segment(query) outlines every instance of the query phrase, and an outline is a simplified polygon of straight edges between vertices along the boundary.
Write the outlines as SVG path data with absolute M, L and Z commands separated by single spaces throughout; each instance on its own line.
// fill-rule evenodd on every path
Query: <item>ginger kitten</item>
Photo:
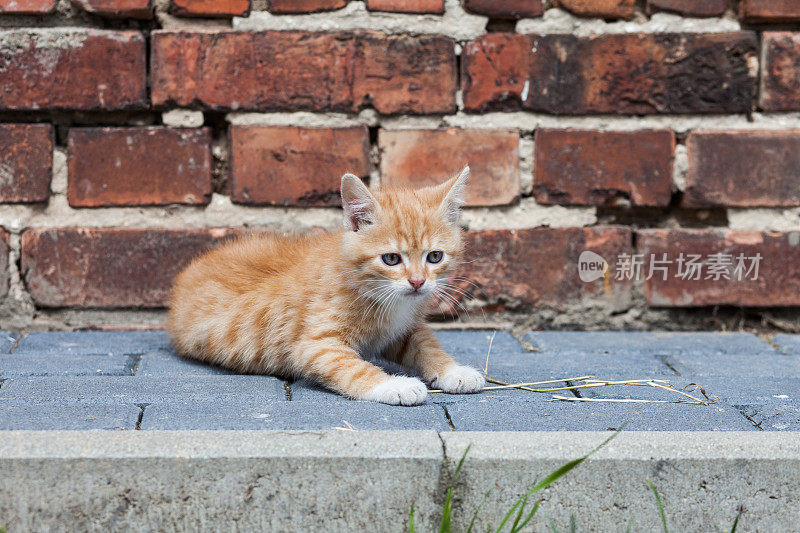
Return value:
M 358 177 L 346 173 L 341 182 L 345 229 L 336 233 L 287 237 L 268 234 L 246 237 L 227 243 L 195 260 L 176 278 L 170 302 L 168 329 L 174 346 L 182 355 L 241 371 L 313 380 L 350 398 L 405 405 L 422 404 L 428 389 L 418 378 L 390 375 L 361 357 L 378 355 L 418 371 L 427 383 L 451 393 L 471 393 L 484 389 L 484 378 L 477 370 L 457 364 L 441 347 L 424 319 L 434 294 L 444 289 L 462 254 L 462 240 L 458 220 L 469 170 L 467 166 L 459 176 L 440 185 L 417 190 L 381 189 L 372 194 Z

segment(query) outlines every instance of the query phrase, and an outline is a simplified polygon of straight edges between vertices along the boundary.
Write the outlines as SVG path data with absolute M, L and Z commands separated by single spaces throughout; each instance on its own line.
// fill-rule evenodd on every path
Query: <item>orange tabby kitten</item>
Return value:
M 228 243 L 195 260 L 177 277 L 170 302 L 168 329 L 175 347 L 182 355 L 242 371 L 310 378 L 350 398 L 406 405 L 422 404 L 428 392 L 424 383 L 416 378 L 390 375 L 361 357 L 378 355 L 418 371 L 425 381 L 450 393 L 470 393 L 482 390 L 485 378 L 476 370 L 456 363 L 442 348 L 423 319 L 433 296 L 444 288 L 463 251 L 458 220 L 469 170 L 467 166 L 460 175 L 441 185 L 418 190 L 382 189 L 372 194 L 359 178 L 348 173 L 342 177 L 341 188 L 345 230 L 328 234 L 285 237 L 270 234 L 247 237 Z

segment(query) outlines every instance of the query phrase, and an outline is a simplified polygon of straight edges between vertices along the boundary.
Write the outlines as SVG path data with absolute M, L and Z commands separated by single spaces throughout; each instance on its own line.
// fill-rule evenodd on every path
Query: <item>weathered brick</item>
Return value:
M 117 18 L 123 17 L 138 18 L 152 18 L 152 6 L 150 0 L 72 0 L 72 3 L 86 11 L 101 16 Z
M 757 38 L 751 31 L 715 34 L 615 34 L 584 38 L 570 35 L 549 35 L 543 36 L 494 33 L 485 35 L 467 44 L 462 55 L 462 86 L 465 110 L 472 111 L 522 109 L 563 114 L 603 113 L 622 114 L 738 112 L 751 110 L 755 76 L 751 64 L 756 61 Z
M 800 3 L 796 0 L 742 0 L 740 6 L 740 19 L 750 22 L 787 22 L 800 20 Z
M 405 35 L 389 36 L 375 32 L 350 33 L 300 32 L 190 32 L 158 31 L 153 33 L 152 72 L 152 100 L 156 106 L 204 107 L 216 109 L 355 111 L 370 105 L 383 114 L 404 113 L 445 113 L 455 111 L 456 77 L 454 43 L 451 39 L 435 36 L 414 37 Z
M 9 253 L 8 242 L 9 234 L 0 227 L 0 299 L 6 296 L 8 292 L 8 263 Z
M 21 266 L 25 282 L 36 304 L 47 307 L 77 306 L 82 307 L 163 307 L 168 297 L 173 277 L 192 259 L 206 248 L 237 232 L 225 229 L 171 230 L 161 229 L 94 229 L 72 228 L 35 228 L 23 232 Z
M 440 14 L 444 13 L 444 0 L 367 0 L 367 9 L 375 11 L 383 11 L 405 13 L 429 13 Z
M 795 306 L 800 304 L 800 232 L 781 233 L 719 229 L 713 230 L 676 230 L 658 229 L 638 231 L 639 252 L 644 254 L 645 266 L 642 277 L 647 276 L 651 255 L 660 260 L 664 258 L 672 263 L 659 265 L 667 267 L 666 274 L 657 270 L 644 286 L 646 299 L 652 306 L 681 307 L 720 305 L 757 306 Z M 701 255 L 699 261 L 705 263 L 699 272 L 700 279 L 695 280 L 691 274 L 684 280 L 679 274 L 687 271 L 686 262 L 679 273 L 679 261 L 681 252 L 686 260 L 690 254 Z M 723 264 L 708 258 L 710 254 L 722 254 L 729 257 L 732 267 L 724 269 L 729 279 L 717 278 L 709 264 Z M 754 262 L 746 259 L 760 254 L 757 279 L 753 280 L 754 272 L 747 275 L 747 269 Z M 734 269 L 738 261 L 739 254 L 743 254 L 745 268 L 739 280 Z
M 688 137 L 686 143 L 689 166 L 686 178 L 686 189 L 683 201 L 685 205 L 694 207 L 715 205 L 745 207 L 770 206 L 800 206 L 800 130 L 788 131 L 694 131 Z
M 270 12 L 277 14 L 298 14 L 333 10 L 342 8 L 347 4 L 348 0 L 270 0 Z
M 388 36 L 372 32 L 360 38 L 360 44 L 353 85 L 354 105 L 359 108 L 370 105 L 382 114 L 417 113 L 449 113 L 456 111 L 455 96 L 457 85 L 457 75 L 454 40 L 439 36 Z
M 44 202 L 48 200 L 52 170 L 53 128 L 48 124 L 0 124 L 0 202 L 16 203 L 29 202 Z
M 579 16 L 586 17 L 597 17 L 609 19 L 615 19 L 619 18 L 628 19 L 632 18 L 634 12 L 635 0 L 558 0 L 559 6 Z
M 478 287 L 464 287 L 477 297 L 500 309 L 513 306 L 517 303 L 561 308 L 582 302 L 587 298 L 608 300 L 615 307 L 622 305 L 630 299 L 631 281 L 616 281 L 611 270 L 607 284 L 603 278 L 590 282 L 582 282 L 578 273 L 578 258 L 583 250 L 591 250 L 603 257 L 611 264 L 618 255 L 631 252 L 632 235 L 628 228 L 613 226 L 597 226 L 581 228 L 544 228 L 513 230 L 496 230 L 474 231 L 466 233 L 466 260 L 459 275 L 463 275 L 476 283 Z
M 0 0 L 0 14 L 39 14 L 52 13 L 55 9 L 56 0 Z
M 474 13 L 488 16 L 494 18 L 514 18 L 537 17 L 542 15 L 543 11 L 542 0 L 463 0 L 465 9 Z
M 231 197 L 235 203 L 304 206 L 321 206 L 340 205 L 339 189 L 341 176 L 348 171 L 363 178 L 369 176 L 369 134 L 366 127 L 339 128 L 251 127 L 231 126 Z
M 615 205 L 619 199 L 628 199 L 632 205 L 667 206 L 671 198 L 672 173 L 675 138 L 671 130 L 644 130 L 628 132 L 612 132 L 538 129 L 535 135 L 535 161 L 533 189 L 537 202 L 547 204 L 600 205 Z
M 0 31 L 0 110 L 74 109 L 79 110 L 100 109 L 104 110 L 140 108 L 146 105 L 145 64 L 145 42 L 141 33 L 134 31 L 112 31 L 51 28 L 47 29 L 24 29 Z
M 768 111 L 783 111 L 800 110 L 800 32 L 764 32 L 763 36 L 762 51 L 760 107 Z
M 647 7 L 649 12 L 660 11 L 665 11 L 677 13 L 685 16 L 704 17 L 720 16 L 724 13 L 727 6 L 726 0 L 705 0 L 701 1 L 693 0 L 647 0 Z
M 162 127 L 145 128 L 83 128 L 70 130 L 68 140 L 68 201 L 74 207 L 84 207 L 183 204 L 207 204 L 211 194 L 211 137 L 209 129 L 173 129 Z
M 508 204 L 519 196 L 519 135 L 517 131 L 499 130 L 473 130 L 447 129 L 443 130 L 402 130 L 394 131 L 380 130 L 379 135 L 379 146 L 382 153 L 381 162 L 381 180 L 384 184 L 409 186 L 416 188 L 440 183 L 456 175 L 468 162 L 471 167 L 470 183 L 467 189 L 467 201 L 470 206 L 487 206 Z
M 250 11 L 250 0 L 171 0 L 170 5 L 170 12 L 175 15 L 186 17 L 220 17 L 247 16 Z

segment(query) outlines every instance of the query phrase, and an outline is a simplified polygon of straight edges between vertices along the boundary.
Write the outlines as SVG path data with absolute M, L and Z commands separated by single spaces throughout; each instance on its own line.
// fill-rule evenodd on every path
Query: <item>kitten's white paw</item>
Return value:
M 476 370 L 467 366 L 458 365 L 449 368 L 442 376 L 437 376 L 433 381 L 432 386 L 440 389 L 448 393 L 473 393 L 482 391 L 485 385 L 485 380 L 482 374 Z
M 418 379 L 404 376 L 393 376 L 376 386 L 366 394 L 363 399 L 373 401 L 394 405 L 417 405 L 423 403 L 427 395 L 427 388 L 423 382 Z

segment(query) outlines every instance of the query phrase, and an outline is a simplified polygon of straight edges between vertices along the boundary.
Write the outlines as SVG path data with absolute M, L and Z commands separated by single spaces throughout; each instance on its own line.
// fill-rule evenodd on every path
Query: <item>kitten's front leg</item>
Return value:
M 328 338 L 307 342 L 302 346 L 303 374 L 338 392 L 343 395 L 354 399 L 372 401 L 394 405 L 417 405 L 423 403 L 427 394 L 427 387 L 419 379 L 403 376 L 391 376 L 378 367 L 360 358 L 356 351 L 338 339 Z
M 406 366 L 419 370 L 425 380 L 430 383 L 432 387 L 437 388 L 449 393 L 472 393 L 482 391 L 485 385 L 485 380 L 482 374 L 471 367 L 457 364 L 450 355 L 444 351 L 433 333 L 428 326 L 424 325 L 411 332 L 404 345 L 400 346 L 396 361 Z

